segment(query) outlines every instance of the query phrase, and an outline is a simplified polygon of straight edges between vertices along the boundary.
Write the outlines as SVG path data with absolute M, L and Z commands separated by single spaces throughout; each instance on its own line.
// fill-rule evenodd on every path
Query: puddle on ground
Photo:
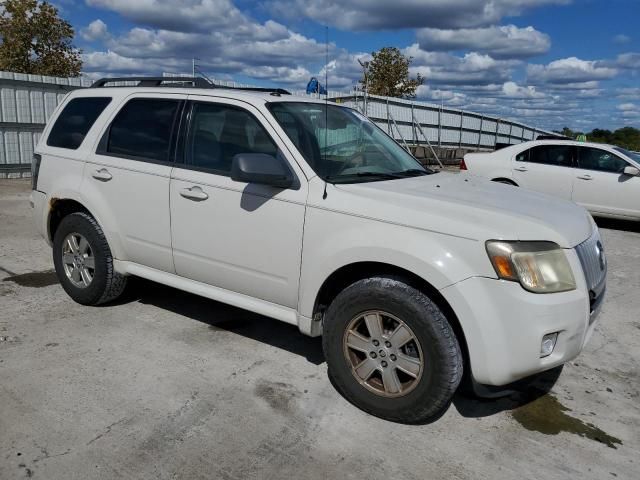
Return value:
M 2 280 L 5 282 L 12 282 L 25 287 L 40 288 L 60 283 L 59 282 L 54 270 L 46 270 L 48 271 L 34 272 L 7 277 Z
M 554 396 L 548 394 L 518 408 L 512 412 L 512 417 L 528 430 L 540 432 L 547 435 L 556 435 L 562 432 L 572 433 L 604 444 L 611 448 L 616 449 L 616 445 L 623 445 L 620 440 L 606 433 L 590 423 L 586 423 L 565 413 L 571 410 L 560 403 Z

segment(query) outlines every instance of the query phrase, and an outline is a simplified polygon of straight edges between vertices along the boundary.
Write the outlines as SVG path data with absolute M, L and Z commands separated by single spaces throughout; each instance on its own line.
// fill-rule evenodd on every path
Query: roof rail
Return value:
M 215 88 L 215 85 L 200 77 L 123 77 L 103 78 L 96 81 L 91 85 L 91 88 L 98 88 L 105 87 L 106 84 L 116 82 L 131 82 L 138 81 L 137 87 L 157 87 L 172 83 L 189 84 L 194 87 L 199 88 Z
M 291 95 L 290 91 L 280 88 L 258 87 L 233 87 L 217 86 L 217 88 L 227 88 L 236 90 L 260 92 L 271 93 L 275 95 Z
M 171 84 L 190 84 L 191 87 L 200 88 L 216 88 L 260 92 L 271 93 L 274 95 L 291 95 L 289 91 L 279 88 L 257 87 L 235 87 L 216 85 L 201 77 L 139 77 L 134 76 L 130 77 L 123 77 L 103 78 L 96 81 L 91 85 L 91 88 L 98 88 L 105 87 L 107 84 L 117 82 L 138 82 L 137 87 L 149 87 L 172 86 Z

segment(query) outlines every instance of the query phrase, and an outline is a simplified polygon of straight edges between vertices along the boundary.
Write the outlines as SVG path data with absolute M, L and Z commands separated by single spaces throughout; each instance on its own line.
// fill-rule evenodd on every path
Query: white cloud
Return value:
M 531 27 L 519 28 L 513 25 L 495 26 L 486 28 L 464 29 L 442 29 L 426 28 L 417 31 L 417 38 L 421 48 L 425 50 L 434 50 L 443 51 L 471 49 L 480 52 L 489 54 L 494 58 L 525 58 L 546 53 L 550 49 L 551 43 L 549 36 Z
M 532 86 L 521 86 L 512 81 L 510 81 L 503 84 L 502 92 L 506 98 L 521 99 L 527 99 L 544 98 L 547 96 L 545 94 L 536 90 L 536 87 Z
M 572 84 L 596 81 L 610 79 L 616 76 L 618 72 L 615 68 L 601 66 L 599 62 L 582 60 L 575 57 L 571 57 L 551 62 L 547 65 L 530 64 L 527 68 L 527 78 L 529 82 L 536 84 L 548 83 L 553 84 Z
M 241 28 L 247 21 L 246 17 L 235 6 L 230 0 L 182 0 L 178 6 L 175 1 L 167 0 L 86 0 L 87 5 L 116 12 L 128 19 L 139 24 L 168 30 L 185 31 L 209 31 L 214 28 L 221 27 L 228 28 L 229 24 Z
M 347 30 L 365 30 L 415 28 L 427 27 L 438 28 L 464 28 L 494 25 L 506 16 L 516 16 L 529 9 L 547 5 L 566 5 L 572 0 L 491 0 L 487 1 L 469 0 L 431 0 L 427 2 L 423 0 L 327 0 L 316 2 L 305 0 L 286 1 L 282 0 L 270 1 L 271 11 L 287 18 L 294 18 L 302 14 L 320 23 L 331 25 Z
M 617 91 L 617 98 L 624 100 L 630 100 L 634 101 L 636 100 L 640 100 L 640 88 L 636 87 L 628 87 L 626 88 L 619 88 Z
M 640 108 L 638 105 L 631 103 L 622 103 L 624 104 L 620 104 L 617 106 L 618 110 L 625 111 L 632 111 L 639 110 Z
M 627 35 L 623 34 L 619 34 L 613 37 L 613 42 L 620 45 L 629 43 L 631 42 L 631 38 Z
M 85 28 L 80 31 L 82 38 L 87 41 L 98 41 L 105 40 L 109 38 L 109 34 L 107 26 L 102 20 L 98 19 L 92 22 Z
M 512 61 L 498 60 L 494 59 L 490 56 L 472 52 L 461 57 L 441 52 L 431 52 L 423 50 L 416 43 L 404 49 L 403 53 L 413 58 L 413 62 L 410 70 L 413 75 L 419 74 L 423 76 L 428 84 L 460 85 L 484 85 L 502 83 L 510 79 L 512 69 L 516 63 Z
M 640 69 L 640 53 L 632 52 L 630 53 L 625 53 L 618 56 L 615 62 L 615 65 L 620 68 L 627 69 Z

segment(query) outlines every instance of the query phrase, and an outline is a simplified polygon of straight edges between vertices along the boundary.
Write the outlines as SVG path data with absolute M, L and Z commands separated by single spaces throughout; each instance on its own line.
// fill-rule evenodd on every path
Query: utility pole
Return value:
M 195 78 L 196 76 L 196 59 L 194 56 L 192 59 L 192 77 Z

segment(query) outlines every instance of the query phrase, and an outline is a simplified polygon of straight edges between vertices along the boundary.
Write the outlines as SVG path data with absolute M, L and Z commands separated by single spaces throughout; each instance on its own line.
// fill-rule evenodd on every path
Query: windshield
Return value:
M 390 180 L 433 173 L 420 165 L 418 161 L 366 117 L 351 109 L 330 104 L 283 102 L 270 103 L 268 107 L 280 125 L 310 166 L 321 178 L 331 183 L 351 183 Z
M 618 147 L 614 147 L 615 149 L 616 150 L 622 153 L 637 163 L 640 163 L 640 153 L 636 152 L 632 152 L 623 148 Z

